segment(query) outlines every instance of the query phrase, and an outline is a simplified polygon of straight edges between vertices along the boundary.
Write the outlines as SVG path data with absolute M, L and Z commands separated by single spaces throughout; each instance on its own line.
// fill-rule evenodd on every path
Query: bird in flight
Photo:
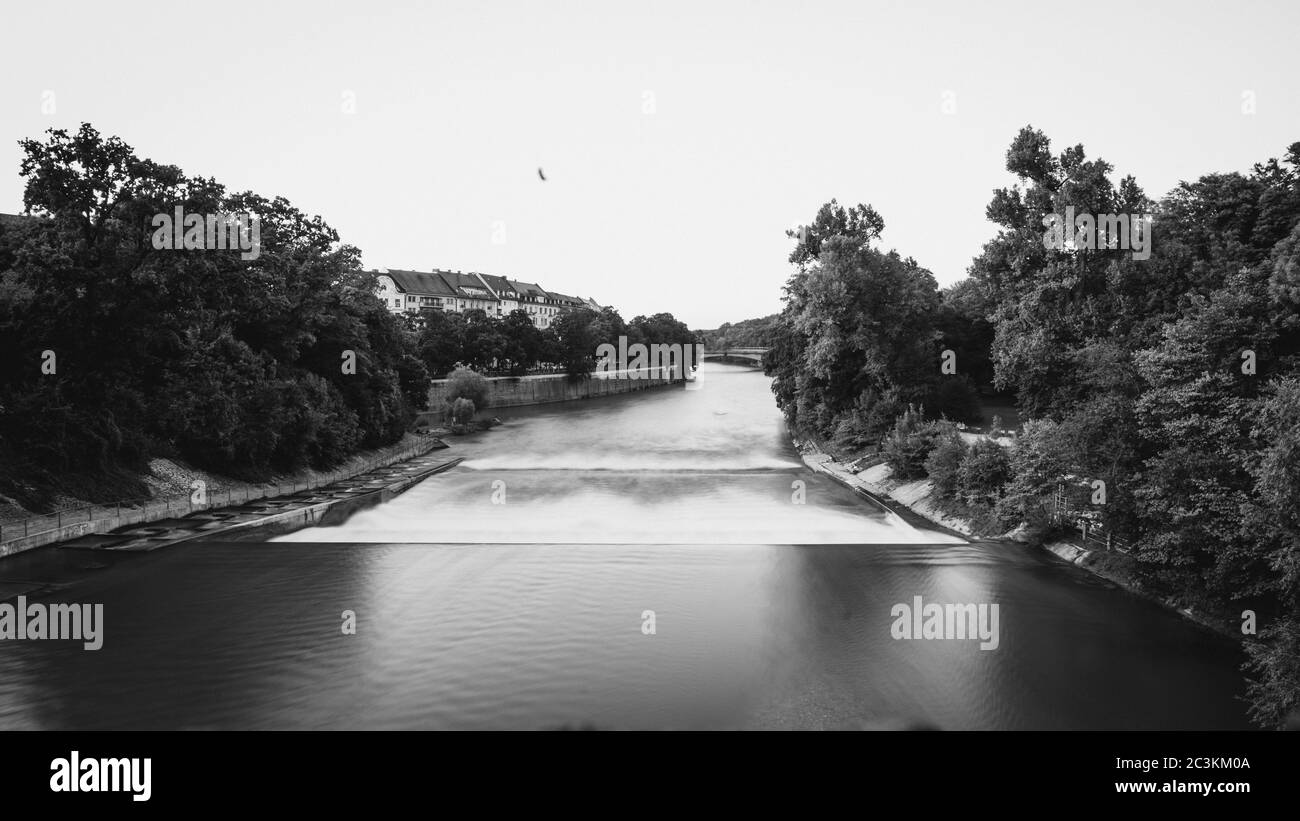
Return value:
M 543 172 L 542 168 L 538 167 L 538 175 L 541 180 L 544 181 L 547 179 Z

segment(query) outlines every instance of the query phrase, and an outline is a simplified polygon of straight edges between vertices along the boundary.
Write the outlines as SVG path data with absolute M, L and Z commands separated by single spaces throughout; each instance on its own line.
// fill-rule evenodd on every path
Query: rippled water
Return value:
M 765 377 L 748 369 L 710 364 L 703 391 L 672 389 L 568 405 L 505 411 L 503 427 L 452 442 L 466 462 L 337 527 L 308 529 L 261 544 L 193 544 L 139 556 L 47 549 L 0 561 L 0 597 L 45 584 L 47 600 L 104 602 L 107 639 L 98 653 L 60 642 L 0 642 L 0 727 L 373 728 L 835 728 L 925 726 L 944 728 L 1233 728 L 1246 726 L 1235 645 L 1043 553 L 999 542 L 972 543 L 915 526 L 803 467 L 786 438 Z M 977 642 L 894 640 L 890 607 L 916 596 L 927 602 L 998 603 L 1000 646 L 981 652 Z M 357 635 L 341 635 L 341 611 L 357 613 Z M 643 634 L 645 611 L 654 611 L 655 634 Z

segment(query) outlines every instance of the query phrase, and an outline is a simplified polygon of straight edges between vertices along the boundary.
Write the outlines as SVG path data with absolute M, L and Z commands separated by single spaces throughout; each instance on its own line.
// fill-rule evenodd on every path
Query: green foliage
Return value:
M 596 312 L 588 308 L 580 308 L 560 314 L 551 326 L 556 335 L 557 361 L 572 379 L 586 378 L 595 369 L 597 348 L 602 341 L 594 325 L 598 317 Z
M 770 347 L 773 343 L 779 319 L 779 314 L 773 314 L 765 317 L 732 323 L 724 323 L 716 329 L 698 332 L 699 341 L 705 345 L 707 350 L 722 350 L 730 348 L 753 347 Z
M 1010 457 L 1010 478 L 996 506 L 1000 517 L 1006 523 L 1025 521 L 1035 528 L 1046 526 L 1049 514 L 1047 502 L 1050 495 L 1069 472 L 1068 462 L 1060 442 L 1058 423 L 1048 420 L 1028 420 L 1023 426 Z
M 921 403 L 933 398 L 939 379 L 939 338 L 933 323 L 940 298 L 933 275 L 910 259 L 880 252 L 868 246 L 872 231 L 846 227 L 843 234 L 827 233 L 843 220 L 821 216 L 843 210 L 832 202 L 823 208 L 813 240 L 821 256 L 807 259 L 786 284 L 786 302 L 765 363 L 779 405 L 793 423 L 820 436 L 838 435 L 858 439 L 873 426 L 864 419 L 860 398 L 893 395 L 901 404 Z
M 921 408 L 911 406 L 897 419 L 892 430 L 882 443 L 882 454 L 892 470 L 893 476 L 900 479 L 917 479 L 926 477 L 926 460 L 942 436 L 943 430 L 939 424 L 925 421 Z
M 1247 513 L 1246 527 L 1268 551 L 1267 560 L 1272 572 L 1270 579 L 1278 603 L 1271 610 L 1271 626 L 1260 633 L 1262 641 L 1249 643 L 1250 670 L 1255 676 L 1250 689 L 1253 717 L 1263 726 L 1278 727 L 1300 708 L 1300 508 L 1295 501 L 1300 498 L 1300 376 L 1290 376 L 1273 384 L 1259 403 L 1255 426 L 1251 434 L 1257 445 L 1251 467 L 1256 495 Z
M 924 464 L 925 471 L 940 498 L 952 500 L 958 498 L 959 488 L 959 468 L 969 449 L 954 425 L 946 424 L 941 426 L 940 432 L 934 443 L 934 447 L 926 458 Z
M 1300 688 L 1295 655 L 1295 523 L 1287 512 L 1296 508 L 1293 455 L 1300 432 L 1294 423 L 1294 387 L 1300 353 L 1296 252 L 1300 245 L 1300 142 L 1289 147 L 1284 160 L 1256 164 L 1250 174 L 1210 174 L 1180 185 L 1158 203 L 1150 202 L 1131 178 L 1112 184 L 1109 163 L 1086 159 L 1081 145 L 1055 156 L 1045 135 L 1026 127 L 1008 150 L 1007 169 L 1020 178 L 1021 186 L 996 192 L 987 213 L 1002 229 L 970 269 L 991 297 L 995 383 L 1016 391 L 1022 417 L 1039 418 L 1026 424 L 1012 459 L 1012 479 L 998 508 L 1007 518 L 1042 519 L 1042 496 L 1065 474 L 1103 480 L 1109 490 L 1102 511 L 1107 528 L 1135 540 L 1148 581 L 1194 601 L 1238 602 L 1273 615 L 1274 637 L 1253 651 L 1257 681 L 1255 716 L 1272 725 L 1296 703 L 1280 693 Z M 1127 250 L 1046 250 L 1042 243 L 1044 214 L 1061 214 L 1068 205 L 1078 213 L 1153 213 L 1151 258 L 1137 261 Z M 1242 371 L 1246 350 L 1253 356 L 1255 372 Z
M 1296 501 L 1300 486 L 1300 280 L 1300 142 L 1246 173 L 1210 174 L 1180 185 L 1157 203 L 1130 177 L 1112 180 L 1112 165 L 1075 145 L 1057 153 L 1044 133 L 1027 126 L 1011 141 L 1005 165 L 1018 184 L 994 192 L 985 215 L 1000 228 L 970 267 L 970 278 L 938 293 L 930 275 L 913 262 L 870 248 L 884 223 L 869 205 L 846 209 L 830 201 L 797 239 L 784 309 L 770 334 L 771 350 L 765 363 L 778 404 L 792 423 L 841 447 L 865 447 L 902 405 L 923 404 L 932 415 L 973 422 L 978 393 L 1013 393 L 1023 425 L 1011 454 L 989 441 L 966 450 L 910 406 L 883 439 L 882 451 L 900 479 L 930 474 L 940 492 L 993 511 L 1000 523 L 1046 527 L 1054 489 L 1105 483 L 1106 499 L 1099 512 L 1107 530 L 1135 542 L 1146 582 L 1192 601 L 1249 606 L 1270 614 L 1275 628 L 1253 654 L 1257 719 L 1273 726 L 1295 706 L 1300 677 L 1295 637 L 1300 634 L 1300 521 Z M 1134 254 L 1136 247 L 1044 247 L 1045 217 L 1066 214 L 1152 216 L 1148 259 Z M 957 353 L 958 375 L 937 375 L 940 351 Z
M 419 319 L 421 325 L 417 342 L 419 354 L 429 374 L 436 378 L 444 378 L 462 362 L 481 360 L 481 354 L 477 350 L 467 355 L 464 350 L 465 320 L 463 314 L 430 309 L 421 312 Z
M 360 271 L 359 254 L 318 218 L 304 215 L 285 200 L 227 191 L 219 183 L 138 157 L 129 146 L 84 124 L 76 133 L 51 129 L 44 141 L 24 140 L 21 174 L 28 179 L 23 201 L 33 216 L 18 228 L 0 226 L 0 347 L 19 367 L 0 370 L 0 490 L 14 487 L 17 478 L 80 471 L 109 471 L 141 463 L 154 451 L 172 452 L 207 468 L 256 478 L 309 465 L 325 467 L 364 447 L 396 442 L 423 403 L 422 372 L 412 339 L 371 292 L 372 282 Z M 178 205 L 188 214 L 252 214 L 260 218 L 260 255 L 242 260 L 239 250 L 157 250 L 151 244 L 154 214 L 173 214 Z M 46 376 L 38 370 L 43 349 L 57 352 L 57 373 Z M 341 364 L 350 351 L 357 372 L 344 374 Z
M 1260 641 L 1247 643 L 1249 657 L 1248 668 L 1255 676 L 1247 688 L 1251 700 L 1250 715 L 1261 726 L 1279 729 L 1289 720 L 1294 721 L 1296 712 L 1300 709 L 1300 653 L 1300 622 L 1291 614 L 1274 625 L 1260 632 Z
M 471 399 L 464 397 L 458 397 L 451 404 L 450 414 L 453 423 L 462 427 L 471 423 L 477 410 L 475 404 Z
M 454 406 L 457 400 L 463 398 L 468 400 L 477 408 L 486 408 L 489 404 L 489 386 L 485 377 L 468 368 L 458 368 L 449 375 L 445 387 L 444 398 L 447 403 Z
M 884 219 L 869 205 L 860 204 L 846 209 L 833 199 L 821 207 L 813 221 L 800 229 L 793 229 L 786 232 L 787 236 L 796 239 L 796 245 L 789 258 L 790 263 L 801 264 L 816 260 L 820 257 L 825 243 L 833 238 L 849 240 L 855 247 L 864 247 L 879 236 L 884 228 Z
M 1004 447 L 989 439 L 980 438 L 960 460 L 957 472 L 957 492 L 963 502 L 973 507 L 993 507 L 1001 496 L 1003 488 L 1011 478 L 1010 460 Z

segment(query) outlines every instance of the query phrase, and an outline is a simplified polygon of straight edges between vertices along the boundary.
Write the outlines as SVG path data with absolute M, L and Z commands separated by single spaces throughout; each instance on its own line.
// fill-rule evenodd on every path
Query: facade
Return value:
M 555 299 L 557 305 L 561 308 L 567 310 L 582 307 L 587 307 L 586 302 L 580 298 L 555 292 L 550 292 L 551 296 Z
M 539 328 L 548 328 L 559 314 L 559 307 L 552 295 L 535 283 L 526 283 L 511 280 L 510 282 L 520 296 L 520 306 L 529 313 L 534 325 Z
M 536 328 L 548 328 L 562 312 L 581 307 L 600 308 L 594 301 L 546 291 L 539 284 L 517 281 L 498 275 L 435 269 L 429 272 L 389 269 L 368 272 L 376 281 L 376 294 L 391 312 L 417 312 L 426 308 L 461 313 L 475 308 L 482 309 L 487 315 L 500 318 L 517 309 L 525 309 Z

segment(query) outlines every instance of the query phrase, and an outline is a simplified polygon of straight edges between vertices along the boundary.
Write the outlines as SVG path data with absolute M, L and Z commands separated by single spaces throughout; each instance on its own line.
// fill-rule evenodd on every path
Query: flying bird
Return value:
M 538 175 L 541 180 L 544 181 L 547 179 L 544 174 L 542 168 L 538 167 Z

